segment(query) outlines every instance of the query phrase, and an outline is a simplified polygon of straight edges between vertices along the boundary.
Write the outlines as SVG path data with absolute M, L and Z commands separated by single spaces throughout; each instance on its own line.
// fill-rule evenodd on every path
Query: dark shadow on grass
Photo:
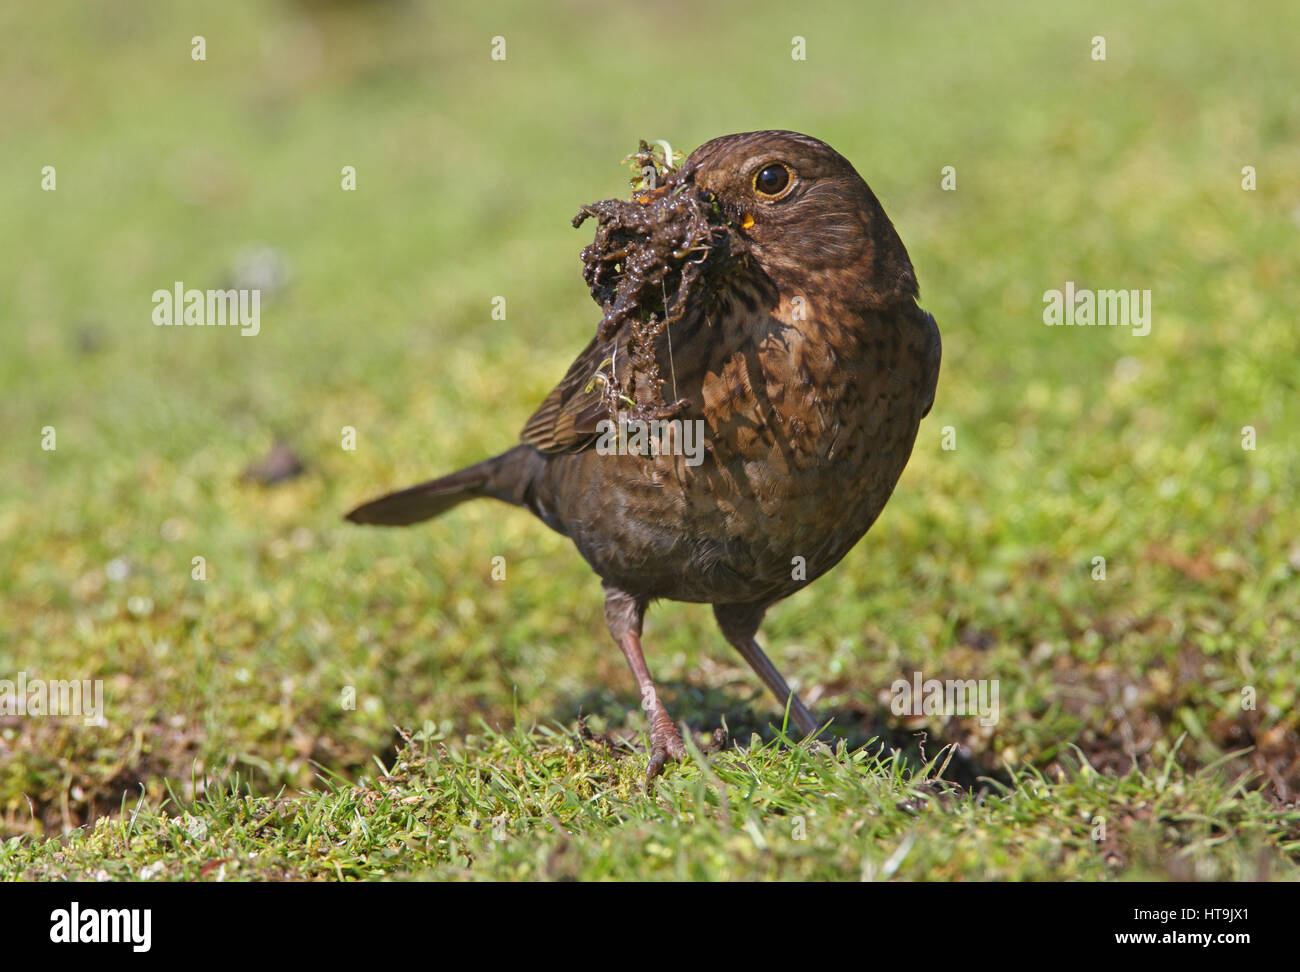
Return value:
M 728 745 L 747 745 L 754 734 L 767 743 L 779 738 L 782 715 L 766 692 L 755 692 L 742 699 L 727 691 L 679 681 L 660 681 L 669 712 L 679 725 L 684 722 L 695 735 L 697 745 L 724 721 L 731 737 Z M 890 725 L 888 710 L 852 705 L 833 709 L 814 705 L 814 714 L 824 723 L 831 723 L 822 738 L 833 746 L 843 739 L 850 752 L 866 747 L 871 753 L 895 754 L 910 770 L 919 771 L 939 754 L 948 741 L 925 731 Z M 642 716 L 637 697 L 627 693 L 588 692 L 556 707 L 548 719 L 573 729 L 580 716 L 604 721 L 610 738 L 638 747 L 648 726 Z M 990 788 L 990 780 L 1009 786 L 1012 781 L 1006 771 L 995 767 L 984 755 L 959 746 L 937 778 L 966 791 L 977 793 Z M 786 735 L 796 739 L 799 734 L 792 727 Z

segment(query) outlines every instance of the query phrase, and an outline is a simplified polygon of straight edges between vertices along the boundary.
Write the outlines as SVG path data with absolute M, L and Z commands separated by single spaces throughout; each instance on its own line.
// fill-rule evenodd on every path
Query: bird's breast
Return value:
M 585 453 L 564 461 L 585 470 L 578 479 L 604 481 L 608 487 L 599 501 L 589 496 L 568 532 L 599 572 L 629 589 L 678 600 L 775 599 L 793 592 L 833 566 L 865 533 L 886 503 L 910 454 L 919 421 L 924 367 L 908 344 L 906 322 L 836 311 L 830 302 L 802 306 L 784 294 L 775 306 L 739 299 L 676 330 L 671 361 L 665 360 L 660 372 L 677 386 L 664 392 L 689 401 L 680 421 L 694 423 L 693 438 L 703 445 L 694 464 L 684 455 L 602 456 Z

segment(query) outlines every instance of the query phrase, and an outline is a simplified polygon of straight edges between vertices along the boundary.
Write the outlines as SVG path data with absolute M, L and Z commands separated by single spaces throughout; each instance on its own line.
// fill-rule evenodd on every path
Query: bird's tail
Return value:
M 499 455 L 443 477 L 388 494 L 358 506 L 346 515 L 346 519 L 355 523 L 394 526 L 405 526 L 435 517 L 467 500 L 480 497 L 493 497 L 516 505 L 531 506 L 533 482 L 544 461 L 540 453 L 530 446 L 521 445 Z

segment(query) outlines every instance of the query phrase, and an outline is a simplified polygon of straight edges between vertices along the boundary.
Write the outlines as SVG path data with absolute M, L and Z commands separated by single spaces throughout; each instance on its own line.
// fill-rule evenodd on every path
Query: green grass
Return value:
M 0 716 L 0 877 L 215 877 L 1194 878 L 1300 877 L 1300 714 L 1300 529 L 1294 261 L 1300 224 L 1300 121 L 1294 90 L 1298 9 L 1280 0 L 1230 14 L 1213 2 L 1079 5 L 848 5 L 830 12 L 777 4 L 669 5 L 653 16 L 596 5 L 322 4 L 282 2 L 94 7 L 59 2 L 4 10 L 0 116 L 0 677 L 103 679 L 107 726 Z M 647 656 L 674 716 L 703 731 L 725 719 L 742 747 L 679 767 L 643 792 L 644 756 L 583 747 L 571 734 L 580 711 L 599 729 L 643 729 L 630 675 L 604 629 L 598 583 L 570 546 L 522 513 L 483 503 L 413 531 L 363 531 L 339 520 L 353 502 L 503 449 L 589 336 L 599 315 L 583 287 L 571 217 L 581 204 L 626 191 L 619 159 L 647 137 L 687 150 L 718 133 L 790 126 L 825 139 L 856 163 L 901 232 L 946 345 L 937 401 L 894 498 L 872 531 L 833 573 L 770 612 L 762 637 L 776 663 L 844 736 L 840 752 L 780 740 L 780 714 L 699 606 L 657 605 L 646 627 Z M 152 327 L 154 289 L 221 286 L 250 245 L 270 245 L 290 267 L 289 284 L 263 302 L 261 335 Z M 1065 283 L 1153 290 L 1152 333 L 1043 327 L 1042 293 Z M 1001 719 L 888 715 L 889 685 L 919 669 L 928 677 L 999 680 Z M 276 488 L 245 483 L 239 473 L 279 437 L 303 456 L 306 474 Z M 962 791 L 936 778 L 945 742 L 961 745 L 945 775 L 976 786 Z M 43 165 L 57 166 L 58 191 L 39 191 Z M 358 167 L 358 191 L 339 190 L 344 164 Z M 189 59 L 192 35 L 206 35 L 208 61 Z M 940 168 L 957 166 L 958 191 L 940 190 Z M 1107 36 L 1108 60 L 1089 59 L 1092 35 Z M 808 61 L 789 59 L 794 34 L 808 38 Z M 1241 166 L 1257 167 L 1258 190 L 1241 190 Z M 495 34 L 507 37 L 507 61 L 488 58 Z M 340 449 L 342 426 L 358 430 L 357 451 Z M 40 449 L 42 427 L 57 428 L 57 451 Z M 507 321 L 491 320 L 494 296 L 507 297 Z M 877 756 L 876 736 L 904 752 Z
M 547 729 L 531 733 L 483 733 L 460 744 L 413 740 L 391 769 L 354 783 L 322 775 L 314 794 L 253 797 L 237 779 L 193 802 L 174 797 L 168 809 L 145 800 L 127 801 L 120 816 L 78 831 L 67 840 L 0 852 L 0 862 L 25 878 L 230 880 L 423 878 L 432 879 L 835 879 L 1102 879 L 1120 869 L 1134 878 L 1263 879 L 1276 876 L 1278 850 L 1294 855 L 1300 844 L 1260 794 L 1242 785 L 1181 773 L 1173 759 L 1156 772 L 1109 779 L 1085 765 L 1059 783 L 1028 769 L 977 800 L 927 777 L 944 755 L 916 773 L 863 752 L 758 740 L 708 761 L 698 755 L 646 794 L 639 761 L 591 749 L 575 735 Z

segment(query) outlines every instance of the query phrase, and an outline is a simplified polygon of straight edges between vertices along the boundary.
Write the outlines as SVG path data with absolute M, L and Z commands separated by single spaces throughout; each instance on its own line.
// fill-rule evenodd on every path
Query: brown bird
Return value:
M 603 252 L 586 252 L 588 281 L 607 312 L 601 329 L 522 430 L 521 445 L 458 472 L 366 503 L 347 515 L 352 522 L 403 526 L 435 516 L 470 498 L 490 497 L 529 509 L 549 527 L 569 537 L 604 583 L 606 625 L 633 670 L 652 727 L 648 779 L 685 752 L 682 736 L 658 696 L 640 645 L 643 617 L 651 599 L 711 603 L 722 633 L 778 699 L 799 731 L 812 735 L 820 726 L 754 640 L 765 611 L 837 564 L 878 518 L 910 455 L 920 422 L 933 404 L 941 354 L 937 324 L 916 302 L 918 286 L 906 249 L 872 191 L 847 160 L 818 139 L 783 130 L 716 137 L 691 154 L 662 191 L 640 196 L 640 204 L 693 200 L 713 215 L 706 244 L 698 236 L 674 254 L 682 265 L 648 273 L 665 291 L 659 306 L 614 307 L 632 269 L 643 273 L 654 242 L 640 239 L 601 204 L 583 211 L 609 221 Z M 649 456 L 613 446 L 602 425 L 619 399 L 627 407 L 617 418 L 660 419 L 677 426 Z M 702 431 L 706 448 L 688 456 L 683 422 Z M 657 407 L 666 385 L 672 404 Z

